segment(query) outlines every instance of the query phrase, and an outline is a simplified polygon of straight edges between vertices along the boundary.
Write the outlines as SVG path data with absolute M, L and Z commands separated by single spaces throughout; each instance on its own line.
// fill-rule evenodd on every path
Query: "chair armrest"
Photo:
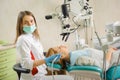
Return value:
M 67 67 L 67 71 L 69 72 L 73 70 L 84 70 L 93 71 L 97 72 L 102 73 L 102 69 L 96 66 L 86 66 L 74 65 L 76 66 L 71 66 Z
M 113 66 L 109 68 L 106 72 L 106 76 L 107 80 L 117 80 L 120 79 L 120 65 L 116 65 L 118 66 Z M 114 78 L 115 79 L 113 79 L 113 78 Z
M 20 64 L 21 63 L 18 63 L 14 65 L 13 68 L 16 72 L 26 73 L 30 73 L 30 69 L 22 68 Z

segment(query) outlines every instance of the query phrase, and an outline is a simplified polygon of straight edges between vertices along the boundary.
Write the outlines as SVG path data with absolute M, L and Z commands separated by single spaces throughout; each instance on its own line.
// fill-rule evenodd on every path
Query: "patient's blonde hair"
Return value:
M 46 56 L 47 57 L 49 57 L 50 56 L 58 53 L 59 52 L 53 49 L 54 48 L 49 48 L 47 53 Z

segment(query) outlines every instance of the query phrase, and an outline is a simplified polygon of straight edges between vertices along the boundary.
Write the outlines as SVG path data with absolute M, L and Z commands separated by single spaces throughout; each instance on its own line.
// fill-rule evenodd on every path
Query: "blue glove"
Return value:
M 60 54 L 56 54 L 54 55 L 53 55 L 49 57 L 44 59 L 46 63 L 52 62 L 55 58 L 57 62 L 60 58 L 62 56 Z

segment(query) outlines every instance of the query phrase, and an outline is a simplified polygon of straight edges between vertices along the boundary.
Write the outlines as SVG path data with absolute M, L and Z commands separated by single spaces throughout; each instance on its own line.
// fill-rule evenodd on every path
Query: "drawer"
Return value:
M 13 62 L 9 62 L 5 64 L 1 65 L 0 66 L 0 72 L 3 68 L 4 70 L 8 69 L 12 69 L 13 65 L 17 62 L 14 61 Z
M 13 65 L 11 66 L 5 66 L 7 65 L 0 67 L 0 74 L 4 72 L 4 73 L 10 71 L 15 71 L 13 69 Z
M 0 73 L 1 73 L 6 70 L 10 68 L 9 67 L 5 65 L 6 66 L 0 66 Z
M 9 74 L 2 72 L 4 73 L 0 73 L 0 80 L 1 80 Z
M 13 66 L 16 62 L 16 55 L 15 48 L 10 48 L 12 49 L 8 49 L 6 50 L 0 51 L 0 80 L 17 80 L 17 73 L 13 70 Z
M 18 80 L 17 76 L 13 75 L 15 76 L 11 75 L 8 77 L 4 77 L 6 78 L 0 79 L 1 80 Z
M 1 58 L 0 61 L 0 66 L 3 62 L 4 63 L 8 62 L 8 59 L 6 58 Z
M 2 57 L 8 54 L 6 51 L 0 51 L 0 57 Z
M 13 72 L 9 71 L 8 72 L 4 72 L 1 74 L 0 75 L 0 80 L 17 80 L 17 74 L 14 70 Z
M 11 54 L 3 56 L 0 56 L 0 60 L 6 58 L 9 60 L 14 59 L 16 59 L 15 56 L 16 58 L 16 54 L 14 53 Z
M 0 73 L 4 72 L 8 72 L 8 71 L 13 69 L 13 66 L 3 65 L 5 66 L 1 66 L 0 69 Z
M 11 63 L 15 63 L 16 61 L 16 56 L 14 55 L 10 55 L 8 58 L 8 56 L 1 58 L 0 59 L 0 66 L 6 64 Z
M 3 69 L 1 68 L 0 74 L 5 73 L 14 72 L 13 67 L 5 67 L 7 66 L 3 67 Z
M 12 49 L 8 49 L 6 50 L 0 51 L 0 58 L 14 54 L 15 55 L 16 55 L 16 51 L 15 48 L 10 48 Z

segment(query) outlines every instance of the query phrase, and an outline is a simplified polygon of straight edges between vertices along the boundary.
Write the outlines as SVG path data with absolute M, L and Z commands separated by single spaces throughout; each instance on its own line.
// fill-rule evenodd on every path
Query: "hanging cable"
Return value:
M 53 80 L 55 80 L 54 73 L 54 65 L 55 61 L 61 57 L 61 56 L 62 55 L 58 56 L 52 61 L 52 76 Z
M 96 31 L 95 23 L 93 22 L 94 27 L 93 25 L 94 29 L 94 31 L 96 35 L 100 45 L 104 55 L 103 58 L 103 67 L 102 76 L 102 80 L 106 80 L 106 52 L 102 44 L 100 37 L 99 37 L 97 32 Z

